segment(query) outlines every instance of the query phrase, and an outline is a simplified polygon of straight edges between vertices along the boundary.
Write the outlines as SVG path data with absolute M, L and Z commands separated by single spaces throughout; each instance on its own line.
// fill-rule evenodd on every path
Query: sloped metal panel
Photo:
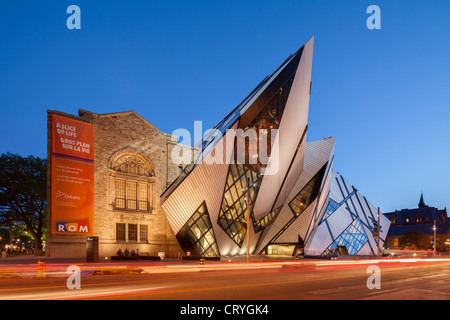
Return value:
M 273 209 L 278 192 L 285 183 L 290 183 L 286 186 L 289 190 L 295 181 L 292 179 L 285 181 L 290 165 L 307 125 L 311 77 L 313 45 L 315 39 L 311 38 L 304 46 L 303 52 L 296 72 L 290 93 L 284 111 L 280 124 L 277 138 L 279 143 L 275 144 L 271 154 L 267 171 L 263 178 L 254 209 L 254 214 L 256 219 L 260 219 Z M 281 193 L 280 201 L 284 202 L 287 193 Z
M 299 234 L 301 237 L 301 229 L 306 227 L 308 225 L 312 215 L 316 207 L 317 199 L 311 203 L 299 217 L 295 219 L 291 225 L 280 235 L 280 237 L 275 240 L 274 243 L 297 243 Z
M 332 153 L 334 149 L 334 138 L 319 140 L 306 143 L 304 158 L 305 156 L 304 169 L 291 190 L 283 206 L 283 208 L 275 221 L 264 234 L 260 242 L 258 250 L 263 250 L 272 240 L 289 222 L 294 216 L 289 204 L 317 173 L 328 162 L 332 159 Z M 315 200 L 300 215 L 283 233 L 280 237 L 288 243 L 293 243 L 297 242 L 299 234 L 305 240 L 306 233 L 313 215 L 317 207 L 316 205 L 317 201 Z M 321 203 L 324 201 L 319 195 Z M 282 243 L 277 240 L 276 243 Z
M 223 193 L 223 189 L 228 169 L 227 162 L 230 161 L 226 159 L 220 163 L 213 163 L 213 158 L 222 159 L 231 154 L 233 143 L 226 143 L 233 140 L 235 131 L 230 129 L 222 139 L 222 143 L 217 143 L 212 152 L 207 155 L 202 163 L 197 166 L 171 194 L 162 204 L 163 209 L 173 230 L 176 234 L 201 204 L 204 200 L 207 206 L 216 236 L 220 234 L 216 223 Z M 232 128 L 237 128 L 237 122 Z
M 363 233 L 367 240 L 363 247 L 356 253 L 359 255 L 377 254 L 377 241 L 373 233 L 374 221 L 377 217 L 377 209 L 349 183 L 337 172 L 333 171 L 331 182 L 329 197 L 341 205 L 325 219 L 320 221 L 308 243 L 308 252 L 314 252 L 318 255 L 317 249 L 322 249 L 322 253 L 326 249 L 353 223 L 357 220 L 362 227 Z M 384 236 L 387 232 L 390 222 L 386 217 L 380 216 L 380 222 L 382 229 L 380 247 L 383 245 Z

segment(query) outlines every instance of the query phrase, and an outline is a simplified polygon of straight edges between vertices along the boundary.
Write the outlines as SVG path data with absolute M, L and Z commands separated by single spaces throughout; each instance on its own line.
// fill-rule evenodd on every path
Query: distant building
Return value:
M 436 222 L 436 246 L 438 251 L 449 251 L 450 247 L 450 224 L 446 208 L 440 209 L 426 205 L 424 200 L 422 193 L 417 208 L 397 210 L 393 212 L 384 213 L 384 216 L 392 222 L 385 243 L 385 247 L 391 249 L 433 249 L 434 237 L 434 232 L 433 227 Z

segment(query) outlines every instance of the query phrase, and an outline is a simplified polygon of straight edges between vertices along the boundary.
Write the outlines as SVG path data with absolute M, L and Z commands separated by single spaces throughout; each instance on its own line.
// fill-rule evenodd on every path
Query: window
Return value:
M 137 241 L 137 224 L 128 224 L 128 240 L 131 241 Z
M 116 179 L 115 183 L 116 187 L 116 192 L 115 207 L 118 208 L 126 208 L 126 181 L 121 179 Z
M 332 250 L 340 247 L 345 246 L 347 250 L 349 255 L 356 255 L 363 246 L 368 242 L 368 238 L 364 231 L 363 225 L 358 217 L 342 232 L 328 248 L 328 250 Z M 330 251 L 325 250 L 323 254 L 325 254 Z
M 114 210 L 127 210 L 151 212 L 157 197 L 154 194 L 156 190 L 155 186 L 155 178 L 152 166 L 145 156 L 131 150 L 118 151 L 113 157 L 109 166 L 111 179 L 114 179 L 114 182 L 110 184 L 115 190 L 111 194 L 111 198 L 110 202 Z
M 255 231 L 256 233 L 262 230 L 274 222 L 282 208 L 282 206 L 277 209 L 266 215 L 262 218 L 258 220 L 254 223 Z
M 205 202 L 202 203 L 202 204 L 176 235 L 178 241 L 185 251 L 192 251 L 201 257 L 219 257 L 219 250 L 216 242 L 214 233 Z
M 398 238 L 394 238 L 393 242 L 393 246 L 396 247 L 400 246 L 399 245 L 399 239 Z
M 354 190 L 348 195 L 339 203 L 338 203 L 329 197 L 329 202 L 324 214 L 324 215 L 320 223 L 320 224 L 323 222 L 332 214 L 349 199 L 356 193 L 356 190 Z
M 125 235 L 125 223 L 116 223 L 116 240 L 120 241 L 124 241 L 126 240 Z
M 241 246 L 244 240 L 247 229 L 247 199 L 248 179 L 250 179 L 250 188 L 249 192 L 250 198 L 250 208 L 252 208 L 256 197 L 259 175 L 243 164 L 238 164 L 234 163 L 230 165 L 219 217 L 218 223 L 235 243 L 239 246 Z
M 148 225 L 140 225 L 140 242 L 147 242 L 148 240 Z
M 127 208 L 132 210 L 136 210 L 137 208 L 136 202 L 137 200 L 137 194 L 136 196 L 137 189 L 137 185 L 136 181 L 127 181 Z
M 137 242 L 139 237 L 139 241 L 144 243 L 148 242 L 148 225 L 143 224 L 138 226 L 138 224 L 130 223 L 129 224 L 125 223 L 116 223 L 116 241 L 132 241 Z M 128 235 L 128 237 L 125 236 Z
M 317 198 L 317 197 L 324 174 L 326 167 L 326 165 L 321 168 L 321 169 L 303 188 L 290 202 L 289 205 L 296 218 Z
M 147 211 L 148 209 L 148 185 L 149 184 L 140 182 L 138 185 L 138 210 Z

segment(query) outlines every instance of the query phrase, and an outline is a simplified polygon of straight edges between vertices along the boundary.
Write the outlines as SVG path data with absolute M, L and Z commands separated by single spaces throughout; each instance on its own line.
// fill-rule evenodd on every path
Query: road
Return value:
M 90 299 L 99 300 L 181 300 L 185 301 L 230 300 L 234 301 L 303 300 L 408 300 L 436 300 L 441 299 L 450 300 L 450 261 L 417 260 L 405 261 L 371 261 L 354 263 L 332 262 L 297 264 L 252 264 L 251 268 L 244 264 L 227 268 L 206 266 L 202 268 L 161 272 L 154 272 L 150 269 L 138 274 L 111 274 L 84 276 L 80 278 L 80 289 L 69 290 L 67 286 L 68 276 L 64 276 L 42 279 L 0 279 L 0 300 Z M 369 289 L 367 283 L 374 284 L 379 280 L 380 288 Z M 377 266 L 379 272 L 371 273 L 369 266 Z

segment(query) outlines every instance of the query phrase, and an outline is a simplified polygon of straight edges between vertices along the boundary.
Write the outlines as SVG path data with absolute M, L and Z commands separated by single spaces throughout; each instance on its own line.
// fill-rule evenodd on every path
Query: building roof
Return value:
M 443 223 L 448 222 L 447 214 L 446 209 L 439 210 L 439 209 L 432 207 L 424 206 L 426 207 L 422 207 L 411 209 L 407 209 L 397 210 L 393 212 L 385 213 L 383 214 L 395 224 L 404 224 L 421 222 L 424 223 L 436 221 L 439 223 Z
M 411 224 L 424 223 L 432 223 L 434 220 L 438 223 L 445 223 L 449 222 L 446 208 L 442 209 L 438 209 L 434 207 L 431 207 L 425 204 L 422 191 L 418 206 L 418 208 L 397 210 L 383 214 L 390 220 L 393 225 Z
M 423 195 L 423 193 L 421 193 L 421 195 L 420 200 L 418 205 L 420 209 L 420 207 L 424 207 L 426 206 L 424 202 Z

